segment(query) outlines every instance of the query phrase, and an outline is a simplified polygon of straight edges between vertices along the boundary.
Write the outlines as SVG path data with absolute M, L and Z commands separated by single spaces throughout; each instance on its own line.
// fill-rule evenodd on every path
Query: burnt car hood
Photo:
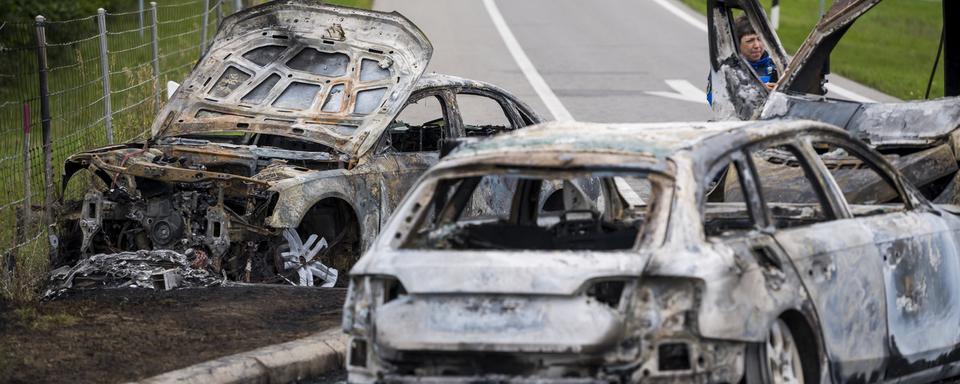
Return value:
M 431 58 L 432 46 L 422 31 L 398 13 L 385 13 L 324 5 L 308 0 L 291 0 L 265 4 L 233 14 L 224 20 L 210 48 L 157 116 L 150 129 L 153 138 L 222 132 L 246 132 L 285 136 L 322 144 L 346 155 L 357 156 L 370 148 L 381 132 L 402 107 Z

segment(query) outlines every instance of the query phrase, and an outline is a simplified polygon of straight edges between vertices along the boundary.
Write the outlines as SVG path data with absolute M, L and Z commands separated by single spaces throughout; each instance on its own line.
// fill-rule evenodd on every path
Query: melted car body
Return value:
M 551 123 L 460 147 L 429 171 L 408 195 L 373 246 L 352 269 L 342 327 L 351 337 L 347 362 L 350 382 L 544 382 L 567 383 L 665 382 L 921 382 L 957 374 L 960 345 L 960 240 L 957 207 L 932 205 L 880 155 L 838 128 L 812 121 L 775 122 L 623 124 Z M 821 159 L 823 147 L 855 158 L 884 182 L 884 195 L 863 195 L 853 189 L 846 169 L 829 169 Z M 507 185 L 503 208 L 473 210 L 483 198 L 483 185 Z M 800 186 L 781 186 L 777 174 L 796 173 L 807 183 Z M 558 192 L 563 203 L 548 209 L 547 201 Z M 599 186 L 597 193 L 586 192 L 588 181 Z M 792 192 L 807 187 L 809 196 Z
M 514 130 L 541 120 L 526 104 L 494 85 L 447 75 L 423 74 L 433 50 L 428 40 L 416 26 L 401 15 L 323 5 L 307 1 L 274 2 L 242 11 L 225 19 L 212 46 L 155 118 L 148 140 L 75 154 L 67 159 L 63 179 L 64 188 L 77 188 L 64 204 L 61 219 L 61 245 L 52 267 L 71 264 L 90 254 L 165 248 L 194 255 L 198 265 L 237 281 L 333 284 L 337 270 L 346 271 L 371 241 L 409 186 L 457 140 Z

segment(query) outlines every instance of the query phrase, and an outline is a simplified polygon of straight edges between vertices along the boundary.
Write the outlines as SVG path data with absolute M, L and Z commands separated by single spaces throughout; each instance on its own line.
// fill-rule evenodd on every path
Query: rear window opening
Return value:
M 427 204 L 415 214 L 419 217 L 402 249 L 505 250 L 620 250 L 634 248 L 644 233 L 648 217 L 662 190 L 663 177 L 656 177 L 660 182 L 653 182 L 644 174 L 628 174 L 541 176 L 524 176 L 513 174 L 493 174 L 480 176 L 444 179 L 437 183 Z

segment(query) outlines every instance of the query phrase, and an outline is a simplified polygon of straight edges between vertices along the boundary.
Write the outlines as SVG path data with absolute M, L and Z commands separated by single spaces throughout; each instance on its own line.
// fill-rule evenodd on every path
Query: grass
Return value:
M 0 267 L 0 296 L 16 302 L 30 301 L 36 298 L 48 269 L 48 236 L 50 228 L 42 224 L 44 196 L 44 170 L 34 20 L 0 25 L 0 223 L 0 262 L 10 255 L 16 258 L 16 269 L 11 274 Z M 200 48 L 203 1 L 158 0 L 157 16 L 159 23 L 157 27 L 160 74 L 158 81 L 154 81 L 149 9 L 145 15 L 146 29 L 141 32 L 140 14 L 126 10 L 110 10 L 106 17 L 111 92 L 113 143 L 121 143 L 145 137 L 157 111 L 154 95 L 163 90 L 168 80 L 182 81 L 200 56 Z M 51 121 L 52 185 L 47 186 L 51 194 L 57 192 L 63 161 L 71 154 L 108 144 L 104 115 L 103 88 L 98 34 L 95 17 L 64 22 L 54 20 L 47 24 Z M 28 185 L 30 190 L 30 226 L 18 225 L 17 211 L 23 204 Z M 208 44 L 213 40 L 219 20 L 218 11 L 215 7 L 209 12 L 206 40 Z M 373 0 L 333 0 L 331 4 L 370 8 Z M 27 118 L 30 124 L 29 153 L 23 155 L 23 124 Z M 232 1 L 224 1 L 223 14 L 229 14 Z M 31 171 L 29 181 L 24 181 L 24 171 L 28 164 Z M 23 115 L 23 104 L 29 105 L 29 115 Z
M 326 3 L 331 4 L 352 7 L 357 8 L 368 9 L 372 8 L 373 0 L 328 0 Z
M 71 315 L 63 313 L 45 314 L 39 313 L 35 307 L 23 307 L 13 310 L 12 326 L 17 326 L 33 330 L 46 330 L 73 325 L 77 323 L 80 319 Z
M 933 66 L 941 31 L 942 19 L 942 0 L 885 0 L 858 20 L 843 38 L 831 56 L 831 71 L 896 97 L 907 100 L 923 99 L 928 80 Z M 781 0 L 781 19 L 778 34 L 788 53 L 793 53 L 807 36 L 818 20 L 819 0 Z M 930 98 L 943 97 L 943 64 L 941 58 L 931 91 Z M 706 13 L 706 0 L 681 0 L 701 13 Z M 771 0 L 761 0 L 768 12 Z M 833 2 L 827 1 L 827 6 Z

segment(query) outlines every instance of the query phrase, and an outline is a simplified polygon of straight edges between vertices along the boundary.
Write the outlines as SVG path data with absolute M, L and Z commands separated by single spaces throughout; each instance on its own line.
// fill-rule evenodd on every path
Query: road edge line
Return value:
M 333 327 L 308 337 L 215 359 L 158 375 L 135 382 L 141 384 L 180 383 L 257 383 L 269 382 L 273 383 L 292 382 L 319 375 L 344 366 L 348 336 L 338 327 Z
M 497 6 L 493 0 L 483 0 L 485 7 L 501 38 L 504 42 L 508 50 L 518 66 L 547 108 L 557 121 L 570 121 L 574 120 L 570 113 L 555 94 L 540 74 L 529 58 L 523 50 L 515 36 L 510 29 Z

